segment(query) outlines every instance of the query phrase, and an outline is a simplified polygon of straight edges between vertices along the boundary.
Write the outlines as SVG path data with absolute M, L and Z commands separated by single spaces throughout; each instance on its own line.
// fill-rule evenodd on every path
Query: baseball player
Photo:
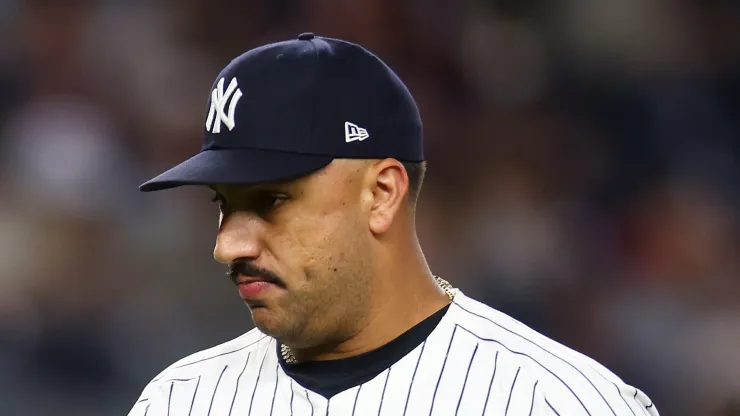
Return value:
M 400 415 L 598 415 L 629 416 L 659 415 L 649 398 L 593 360 L 543 336 L 519 322 L 471 298 L 431 272 L 419 247 L 414 224 L 415 205 L 425 172 L 421 122 L 417 106 L 404 84 L 380 59 L 359 45 L 306 33 L 294 39 L 250 50 L 229 63 L 216 78 L 207 107 L 202 152 L 140 186 L 146 192 L 193 184 L 210 187 L 221 212 L 214 253 L 215 260 L 229 266 L 229 276 L 250 311 L 256 328 L 230 341 L 179 360 L 157 375 L 145 388 L 129 414 L 133 416 Z

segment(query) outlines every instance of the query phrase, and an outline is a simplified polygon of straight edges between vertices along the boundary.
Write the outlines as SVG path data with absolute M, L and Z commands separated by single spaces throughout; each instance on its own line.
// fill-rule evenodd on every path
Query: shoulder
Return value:
M 175 382 L 183 383 L 198 380 L 202 377 L 212 373 L 222 371 L 226 366 L 243 360 L 245 356 L 274 346 L 273 339 L 255 329 L 254 329 L 238 337 L 207 349 L 189 355 L 171 364 L 158 374 L 146 385 L 132 410 L 131 414 L 135 414 L 136 408 L 144 408 L 156 397 L 161 394 L 161 388 Z
M 463 334 L 491 354 L 498 354 L 498 364 L 514 368 L 520 377 L 524 375 L 537 386 L 536 396 L 540 398 L 543 406 L 549 406 L 560 414 L 599 414 L 622 415 L 644 414 L 657 415 L 649 398 L 637 389 L 627 384 L 607 368 L 593 359 L 541 334 L 510 316 L 481 303 L 459 292 L 449 311 L 450 320 L 454 323 L 455 332 Z M 534 390 L 531 397 L 535 397 Z
M 253 329 L 245 334 L 226 342 L 204 350 L 195 353 L 185 357 L 173 363 L 155 377 L 152 381 L 162 380 L 172 376 L 181 376 L 186 374 L 190 376 L 196 376 L 213 368 L 219 368 L 232 361 L 239 360 L 241 356 L 266 347 L 272 339 L 255 329 Z

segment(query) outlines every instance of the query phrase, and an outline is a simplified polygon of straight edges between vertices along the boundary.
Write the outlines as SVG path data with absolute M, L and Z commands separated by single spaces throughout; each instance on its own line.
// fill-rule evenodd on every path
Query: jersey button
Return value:
M 314 38 L 315 37 L 314 33 L 308 32 L 307 32 L 299 35 L 298 38 L 300 40 L 310 40 Z

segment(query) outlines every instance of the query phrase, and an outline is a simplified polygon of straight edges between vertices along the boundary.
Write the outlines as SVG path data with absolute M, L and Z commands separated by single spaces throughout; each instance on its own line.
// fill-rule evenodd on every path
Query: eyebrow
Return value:
M 224 186 L 234 187 L 230 189 L 234 191 L 229 193 L 240 195 L 248 194 L 271 193 L 279 193 L 292 194 L 294 191 L 294 187 L 290 187 L 290 182 L 272 182 L 270 183 L 247 185 L 242 186 L 236 185 L 226 185 Z M 219 189 L 212 185 L 207 185 L 210 191 L 218 195 L 224 195 L 224 189 Z

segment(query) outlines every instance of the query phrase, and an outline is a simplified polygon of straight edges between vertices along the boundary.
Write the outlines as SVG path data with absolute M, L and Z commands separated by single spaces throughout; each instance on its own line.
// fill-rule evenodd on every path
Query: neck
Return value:
M 324 345 L 305 349 L 291 349 L 297 361 L 321 361 L 341 359 L 359 355 L 376 349 L 390 342 L 447 305 L 450 301 L 448 296 L 437 284 L 420 251 L 417 247 L 417 253 L 410 257 L 400 256 L 396 252 L 393 257 L 416 260 L 378 274 L 380 276 L 374 289 L 374 298 L 378 300 L 374 305 L 364 322 L 351 337 L 337 344 L 329 346 Z M 411 263 L 415 267 L 409 267 Z

